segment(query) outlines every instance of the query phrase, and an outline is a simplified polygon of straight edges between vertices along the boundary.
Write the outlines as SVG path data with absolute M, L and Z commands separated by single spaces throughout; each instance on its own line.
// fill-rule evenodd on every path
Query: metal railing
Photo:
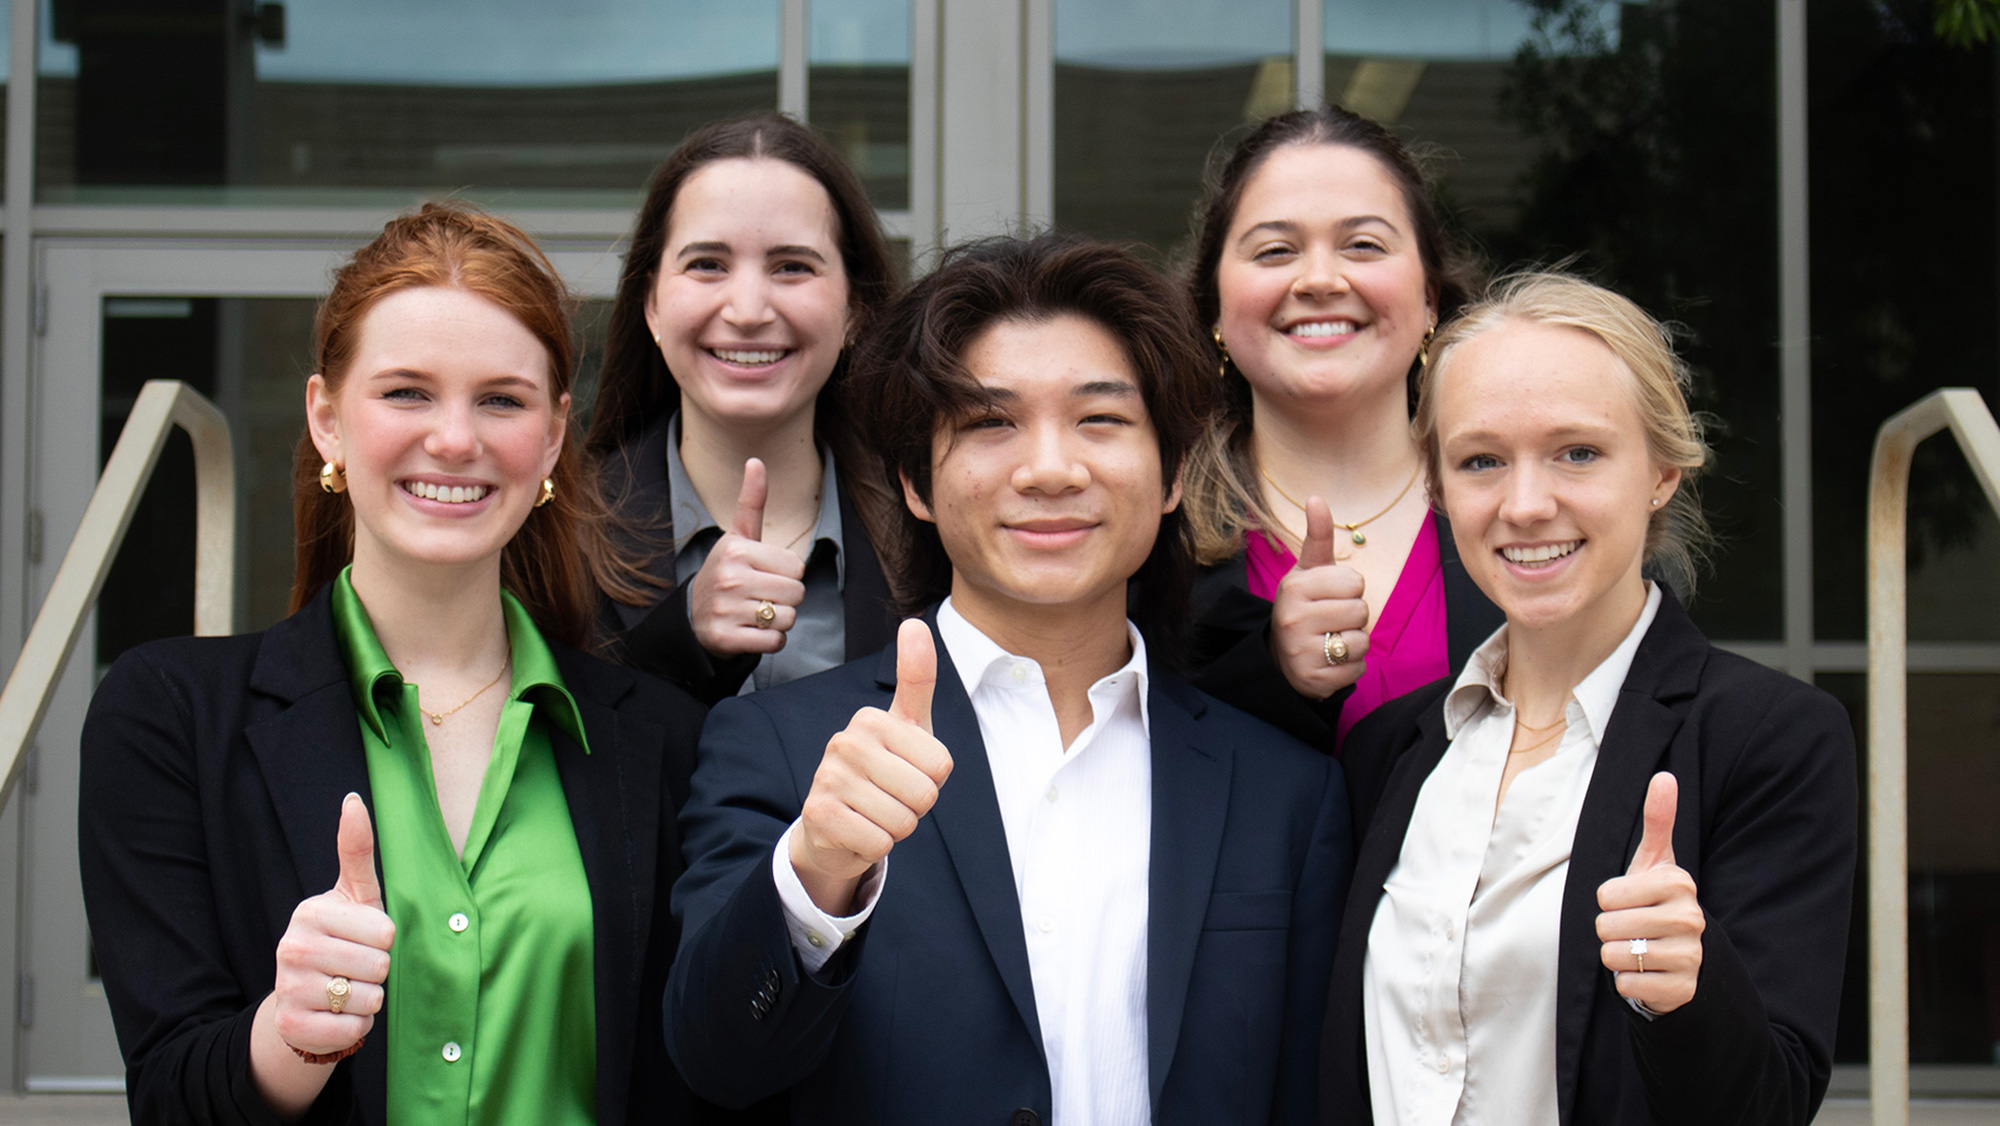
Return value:
M 1907 1126 L 1909 1119 L 1909 1059 L 1908 996 L 1906 515 L 1910 469 L 1915 446 L 1948 427 L 1967 458 L 1990 504 L 2000 512 L 2000 429 L 1976 390 L 1956 388 L 1936 391 L 1886 421 L 1879 430 L 1872 460 L 1868 524 L 1868 735 L 1870 1063 L 1870 1099 L 1874 1126 Z
M 0 807 L 4 807 L 63 670 L 107 576 L 172 426 L 186 430 L 194 449 L 196 487 L 196 562 L 194 632 L 203 636 L 233 633 L 235 534 L 235 478 L 231 437 L 225 415 L 202 395 L 179 381 L 153 380 L 144 384 L 0 697 Z

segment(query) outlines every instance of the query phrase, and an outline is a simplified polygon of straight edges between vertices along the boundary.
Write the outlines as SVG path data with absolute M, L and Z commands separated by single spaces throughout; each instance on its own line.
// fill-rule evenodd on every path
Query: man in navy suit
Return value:
M 879 657 L 720 704 L 709 718 L 682 823 L 688 868 L 673 894 L 685 935 L 668 991 L 667 1042 L 687 1081 L 704 1097 L 738 1107 L 786 1090 L 793 1123 L 1040 1126 L 1311 1121 L 1320 1018 L 1350 858 L 1348 807 L 1339 767 L 1275 729 L 1195 691 L 1166 669 L 1192 568 L 1178 510 L 1181 457 L 1201 436 L 1215 384 L 1182 293 L 1126 252 L 1073 237 L 1047 235 L 961 247 L 892 307 L 855 355 L 849 395 L 902 501 L 903 592 L 911 609 L 941 601 Z M 782 328 L 743 347 L 784 349 Z

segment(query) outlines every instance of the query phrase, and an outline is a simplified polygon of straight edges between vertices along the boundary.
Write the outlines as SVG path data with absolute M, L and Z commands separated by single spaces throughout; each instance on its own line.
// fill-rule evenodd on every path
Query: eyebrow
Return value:
M 1070 397 L 1077 398 L 1100 396 L 1110 396 L 1122 398 L 1140 397 L 1140 390 L 1133 383 L 1123 380 L 1108 379 L 1088 381 L 1077 385 L 1070 390 Z M 986 398 L 991 402 L 1010 402 L 1019 401 L 1020 395 L 1010 388 L 992 387 L 982 384 L 981 388 Z
M 1598 438 L 1615 432 L 1616 428 L 1608 425 L 1589 423 L 1578 423 L 1559 426 L 1537 437 L 1562 440 L 1581 438 Z M 1489 430 L 1475 430 L 1443 435 L 1440 445 L 1448 445 L 1472 443 L 1483 444 L 1495 442 L 1500 437 Z
M 1265 232 L 1288 235 L 1297 235 L 1301 229 L 1300 224 L 1287 218 L 1260 222 L 1247 229 L 1237 241 L 1239 246 L 1259 234 Z M 1336 229 L 1343 232 L 1371 224 L 1378 224 L 1400 234 L 1401 230 L 1395 223 L 1381 216 L 1369 215 L 1359 215 L 1343 219 L 1335 224 Z
M 688 243 L 677 252 L 677 258 L 685 258 L 691 255 L 733 255 L 732 248 L 726 243 L 718 241 Z M 812 247 L 799 244 L 783 244 L 770 247 L 765 256 L 786 256 L 807 258 L 822 263 L 827 260 L 822 253 Z

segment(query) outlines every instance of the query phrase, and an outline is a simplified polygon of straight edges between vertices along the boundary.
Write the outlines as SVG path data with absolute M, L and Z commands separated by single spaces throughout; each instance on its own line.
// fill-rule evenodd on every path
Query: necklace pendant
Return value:
M 1353 543 L 1358 546 L 1363 545 L 1367 542 L 1366 534 L 1357 529 L 1351 531 L 1351 538 Z
M 434 714 L 429 717 L 431 722 L 435 726 L 441 726 L 444 717 L 443 714 Z

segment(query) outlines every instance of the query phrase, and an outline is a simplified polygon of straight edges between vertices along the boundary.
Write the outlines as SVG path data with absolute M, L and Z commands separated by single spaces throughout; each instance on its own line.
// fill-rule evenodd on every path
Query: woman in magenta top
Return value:
M 1352 723 L 1388 699 L 1455 672 L 1502 618 L 1464 574 L 1445 522 L 1428 507 L 1422 459 L 1409 431 L 1409 384 L 1435 326 L 1467 300 L 1475 272 L 1445 232 L 1414 159 L 1386 128 L 1334 106 L 1273 117 L 1235 147 L 1201 207 L 1191 287 L 1212 339 L 1225 393 L 1225 412 L 1186 472 L 1186 504 L 1198 557 L 1207 569 L 1195 590 L 1197 685 L 1334 753 Z

